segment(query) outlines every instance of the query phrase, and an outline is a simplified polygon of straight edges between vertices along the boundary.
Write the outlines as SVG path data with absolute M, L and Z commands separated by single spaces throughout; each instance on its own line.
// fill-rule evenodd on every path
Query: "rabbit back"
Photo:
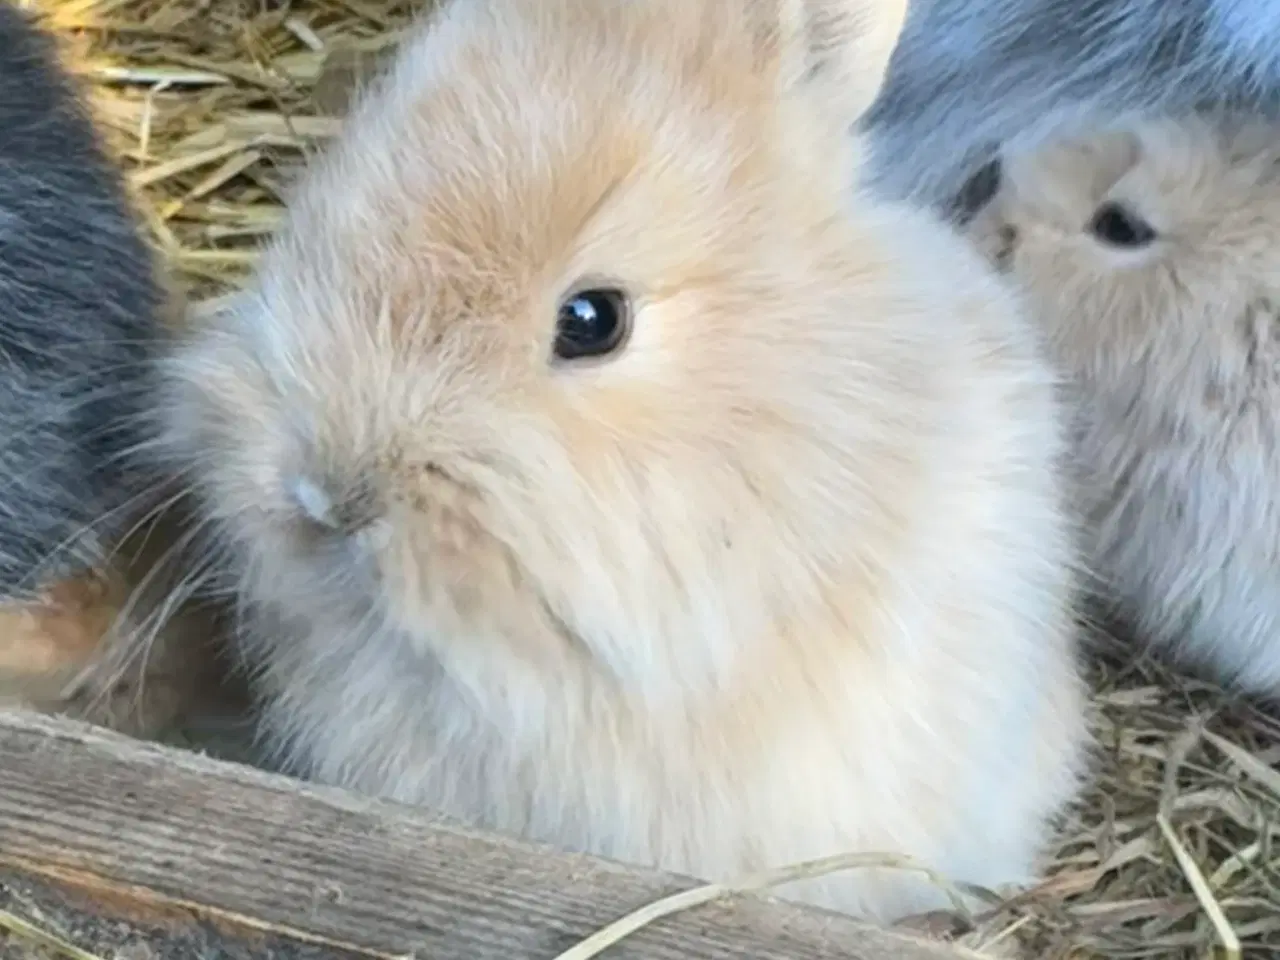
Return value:
M 0 6 L 0 422 L 3 426 L 0 455 L 0 594 L 15 595 L 34 585 L 45 566 L 81 568 L 97 561 L 100 539 L 119 523 L 119 513 L 137 492 L 124 458 L 142 440 L 149 350 L 161 301 L 152 255 L 141 236 L 118 173 L 105 153 L 75 87 L 56 61 L 51 41 L 7 3 Z
M 1132 113 L 1188 110 L 1207 105 L 1237 105 L 1280 117 L 1280 6 L 1268 0 L 916 0 L 878 102 L 863 123 L 876 142 L 869 179 L 888 193 L 950 209 L 965 180 L 1003 144 L 1036 140 Z

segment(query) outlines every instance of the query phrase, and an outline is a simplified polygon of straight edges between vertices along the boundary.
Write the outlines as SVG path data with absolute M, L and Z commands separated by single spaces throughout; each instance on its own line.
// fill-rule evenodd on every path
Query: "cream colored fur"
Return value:
M 844 851 L 908 853 L 963 881 L 994 885 L 1032 880 L 1055 814 L 1077 787 L 1085 735 L 1071 611 L 1073 546 L 1054 463 L 1062 444 L 1050 376 L 1010 295 L 963 241 L 924 215 L 876 203 L 848 188 L 856 145 L 843 132 L 875 95 L 904 7 L 870 0 L 650 0 L 455 0 L 411 38 L 385 81 L 360 101 L 344 135 L 306 177 L 248 303 L 193 338 L 169 366 L 172 451 L 199 479 L 208 514 L 242 558 L 248 655 L 260 666 L 266 733 L 298 772 L 431 807 L 487 828 L 709 878 Z M 576 287 L 616 281 L 636 300 L 635 332 L 617 357 L 571 366 L 549 362 L 558 302 Z M 846 873 L 783 893 L 884 920 L 946 904 L 917 873 Z M 309 526 L 305 516 L 371 510 L 374 522 L 350 536 Z
M 1090 533 L 1090 549 L 1106 593 L 1145 639 L 1241 688 L 1275 697 L 1280 690 L 1280 128 L 1234 117 L 1151 118 L 1006 158 L 1003 183 L 993 202 L 972 225 L 974 238 L 1009 270 L 1046 332 L 1054 356 L 1073 381 L 1080 494 Z M 1109 249 L 1085 229 L 1096 208 L 1115 199 L 1153 224 L 1160 237 L 1146 250 Z

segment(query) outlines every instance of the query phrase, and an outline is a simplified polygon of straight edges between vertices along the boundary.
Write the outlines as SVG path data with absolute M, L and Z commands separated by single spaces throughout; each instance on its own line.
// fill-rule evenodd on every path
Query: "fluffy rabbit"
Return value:
M 101 541 L 119 529 L 123 511 L 146 486 L 124 463 L 125 456 L 142 441 L 144 398 L 150 383 L 147 342 L 154 340 L 162 297 L 155 265 L 124 194 L 118 173 L 106 158 L 77 93 L 57 62 L 50 42 L 9 3 L 0 3 L 0 419 L 0 599 L 30 599 L 48 581 L 84 571 L 102 559 Z
M 866 121 L 876 138 L 876 181 L 891 193 L 945 205 L 992 148 L 1013 140 L 1030 139 L 1138 111 L 1185 111 L 1208 104 L 1238 104 L 1280 118 L 1280 4 L 1272 0 L 913 0 L 907 28 L 894 56 L 883 93 Z
M 1076 464 L 1092 559 L 1119 611 L 1143 636 L 1249 690 L 1280 696 L 1280 291 L 1280 125 L 1190 116 L 1130 122 L 1005 157 L 996 197 L 971 223 L 972 236 L 1010 273 L 1043 324 L 1051 350 L 1074 387 Z
M 0 453 L 0 702 L 74 714 L 140 735 L 156 735 L 199 700 L 212 682 L 204 648 L 209 630 L 194 638 L 195 611 L 171 612 L 152 574 L 154 523 L 138 529 L 147 548 L 135 551 L 124 541 L 159 489 L 140 451 L 152 437 L 156 355 L 167 317 L 180 311 L 141 232 L 119 172 L 102 147 L 76 85 L 58 63 L 51 39 L 9 3 L 0 2 L 0 415 L 4 424 Z
M 905 10 L 888 0 L 650 0 L 453 0 L 416 32 L 347 119 L 344 136 L 311 169 L 246 301 L 191 337 L 167 365 L 168 450 L 198 481 L 206 512 L 239 560 L 248 656 L 259 669 L 266 732 L 295 773 L 435 808 L 489 829 L 709 878 L 848 850 L 907 853 L 959 880 L 992 886 L 1031 879 L 1054 817 L 1083 770 L 1085 727 L 1073 627 L 1074 544 L 1054 463 L 1062 442 L 1051 377 L 1010 294 L 961 237 L 926 215 L 877 203 L 849 188 L 857 145 L 845 132 L 874 96 Z M 918 873 L 871 869 L 793 886 L 785 894 L 886 921 L 946 902 Z

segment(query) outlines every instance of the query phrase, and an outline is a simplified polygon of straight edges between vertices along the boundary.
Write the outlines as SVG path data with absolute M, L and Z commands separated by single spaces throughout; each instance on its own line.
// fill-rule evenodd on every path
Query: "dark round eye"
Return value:
M 952 207 L 956 218 L 962 227 L 966 225 L 995 195 L 1001 186 L 1002 164 L 998 157 L 987 162 L 975 171 L 953 200 Z
M 554 350 L 556 356 L 564 361 L 602 356 L 617 350 L 626 340 L 630 325 L 630 305 L 625 294 L 617 289 L 602 288 L 580 291 L 564 301 L 559 310 Z
M 1087 229 L 1099 239 L 1112 246 L 1128 248 L 1139 248 L 1150 244 L 1157 238 L 1155 230 L 1147 222 L 1118 203 L 1109 202 L 1098 208 Z

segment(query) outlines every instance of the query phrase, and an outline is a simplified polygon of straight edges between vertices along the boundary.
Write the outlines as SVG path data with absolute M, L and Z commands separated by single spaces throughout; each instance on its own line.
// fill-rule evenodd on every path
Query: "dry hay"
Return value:
M 1074 813 L 1048 883 L 980 921 L 977 933 L 1023 943 L 1032 957 L 1200 957 L 1236 937 L 1247 955 L 1280 955 L 1280 719 L 1119 649 L 1095 666 L 1097 729 L 1101 746 L 1098 777 Z M 391 47 L 419 0 L 33 0 L 67 44 L 68 62 L 88 80 L 101 121 L 137 192 L 154 237 L 192 298 L 206 303 L 231 291 L 252 267 L 256 247 L 280 220 L 281 193 L 307 154 L 338 128 L 338 120 L 316 108 L 343 87 L 324 66 L 333 50 L 375 52 Z

